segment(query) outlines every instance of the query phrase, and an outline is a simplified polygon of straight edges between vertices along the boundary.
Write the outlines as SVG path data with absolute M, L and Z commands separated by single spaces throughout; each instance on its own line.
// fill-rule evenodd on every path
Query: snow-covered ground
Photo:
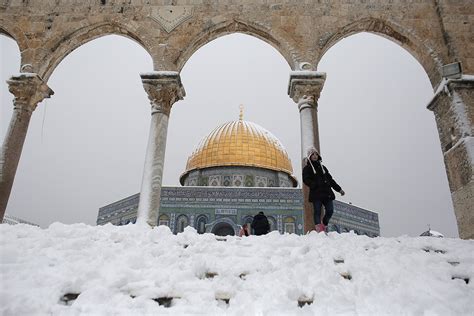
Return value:
M 0 315 L 146 315 L 168 314 L 177 315 L 453 315 L 474 315 L 474 241 L 427 237 L 371 238 L 350 234 L 337 234 L 281 235 L 275 232 L 262 236 L 216 238 L 213 234 L 198 235 L 193 228 L 188 227 L 183 234 L 173 235 L 166 226 L 151 229 L 140 225 L 92 227 L 83 224 L 67 225 L 55 223 L 46 229 L 25 225 L 0 225 Z

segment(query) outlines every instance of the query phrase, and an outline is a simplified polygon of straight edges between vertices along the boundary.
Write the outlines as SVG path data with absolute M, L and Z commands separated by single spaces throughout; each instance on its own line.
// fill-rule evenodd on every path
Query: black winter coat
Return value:
M 251 226 L 254 231 L 255 235 L 263 235 L 269 232 L 270 230 L 270 226 L 268 220 L 266 216 L 262 214 L 257 214 L 253 219 Z
M 309 197 L 309 201 L 312 202 L 318 200 L 322 201 L 333 200 L 335 199 L 335 195 L 331 187 L 338 192 L 340 192 L 341 188 L 332 177 L 326 167 L 322 165 L 320 161 L 311 161 L 316 171 L 316 175 L 314 172 L 309 162 L 307 164 L 303 169 L 303 181 L 310 189 Z M 324 167 L 324 173 L 322 172 Z

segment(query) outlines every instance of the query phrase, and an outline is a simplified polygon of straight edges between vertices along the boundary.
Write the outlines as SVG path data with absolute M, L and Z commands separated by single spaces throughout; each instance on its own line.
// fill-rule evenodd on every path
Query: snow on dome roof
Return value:
M 427 236 L 443 238 L 444 236 L 444 235 L 436 231 L 432 230 L 428 230 L 428 231 L 422 233 L 420 236 Z

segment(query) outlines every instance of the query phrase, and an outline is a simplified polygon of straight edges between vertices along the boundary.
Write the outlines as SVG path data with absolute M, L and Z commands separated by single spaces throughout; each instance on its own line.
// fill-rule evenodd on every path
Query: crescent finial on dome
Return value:
M 243 104 L 240 104 L 239 108 L 240 108 L 239 120 L 242 121 L 243 119 L 243 111 L 244 107 Z

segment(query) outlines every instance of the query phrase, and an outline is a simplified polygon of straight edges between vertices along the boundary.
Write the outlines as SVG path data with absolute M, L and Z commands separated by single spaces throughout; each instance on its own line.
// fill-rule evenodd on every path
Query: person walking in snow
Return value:
M 333 213 L 334 209 L 333 202 L 335 195 L 332 189 L 338 191 L 342 197 L 345 193 L 332 177 L 327 168 L 323 165 L 321 156 L 317 150 L 313 147 L 310 147 L 307 152 L 307 163 L 303 170 L 303 183 L 308 186 L 310 190 L 309 195 L 309 201 L 313 203 L 315 228 L 316 232 L 325 232 Z M 326 212 L 325 213 L 321 223 L 321 210 L 323 204 Z
M 270 226 L 267 218 L 264 214 L 263 212 L 259 212 L 256 216 L 255 215 L 251 224 L 251 228 L 254 230 L 254 234 L 258 236 L 258 235 L 262 235 L 267 234 L 270 230 Z

